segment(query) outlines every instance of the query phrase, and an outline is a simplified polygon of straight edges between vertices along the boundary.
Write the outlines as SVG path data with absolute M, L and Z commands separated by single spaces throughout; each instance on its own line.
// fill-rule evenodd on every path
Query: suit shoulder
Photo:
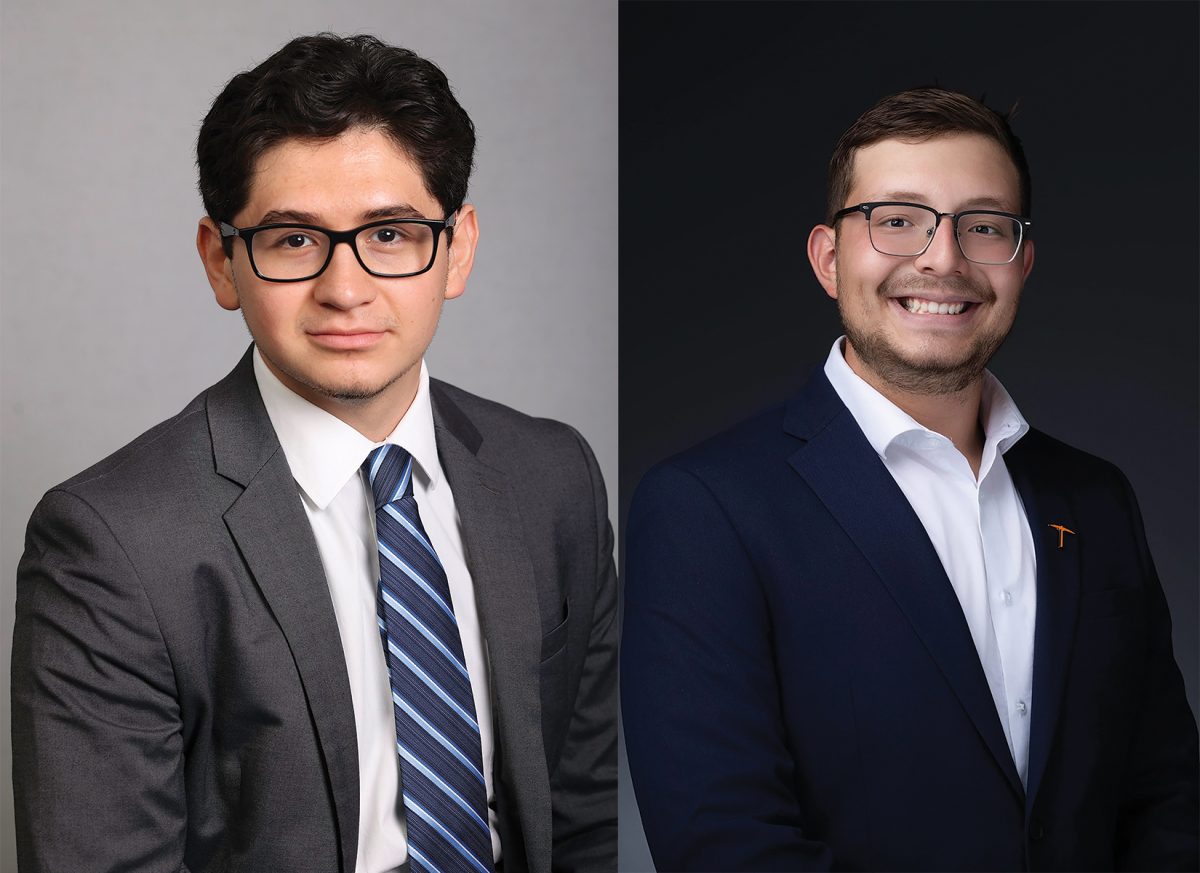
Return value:
M 1008 466 L 1025 466 L 1042 481 L 1057 480 L 1064 486 L 1077 491 L 1082 488 L 1115 487 L 1124 490 L 1129 488 L 1128 480 L 1119 467 L 1107 460 L 1070 445 L 1034 428 L 1029 431 L 1005 456 Z
M 546 462 L 561 454 L 579 457 L 581 447 L 590 460 L 591 451 L 583 437 L 572 426 L 553 419 L 532 416 L 495 401 L 487 399 L 437 379 L 430 379 L 431 393 L 441 415 L 460 433 L 474 431 L 483 456 L 511 458 L 515 456 L 538 455 Z
M 651 472 L 667 469 L 686 472 L 703 481 L 745 478 L 755 478 L 757 471 L 774 468 L 779 459 L 787 457 L 801 443 L 784 431 L 785 404 L 776 404 L 661 461 L 652 468 Z
M 607 527 L 607 491 L 595 456 L 583 437 L 571 426 L 554 420 L 534 417 L 436 380 L 431 380 L 431 391 L 440 441 L 447 432 L 452 439 L 462 442 L 481 462 L 506 474 L 528 522 L 533 526 L 548 523 L 567 529 L 587 530 L 589 537 Z
M 105 553 L 137 564 L 137 544 L 141 544 L 143 555 L 161 552 L 162 545 L 178 536 L 182 515 L 204 513 L 205 499 L 213 490 L 200 485 L 214 480 L 214 464 L 205 406 L 205 391 L 174 416 L 154 426 L 92 466 L 46 491 L 32 512 L 26 530 L 22 572 L 32 572 L 36 562 L 56 552 L 62 560 L 72 560 L 101 547 L 95 537 L 121 544 L 118 551 Z
M 105 495 L 128 494 L 151 482 L 175 480 L 185 469 L 192 468 L 199 462 L 212 468 L 211 444 L 205 407 L 206 391 L 197 396 L 177 414 L 157 424 L 98 462 L 50 489 L 48 493 L 67 492 L 90 503 L 95 498 Z
M 638 482 L 630 507 L 629 529 L 649 519 L 667 520 L 680 517 L 680 512 L 701 503 L 719 506 L 727 516 L 740 518 L 755 514 L 752 508 L 762 505 L 765 496 L 775 492 L 781 479 L 787 475 L 787 462 L 803 441 L 787 433 L 784 426 L 787 404 L 783 403 L 771 407 L 653 465 Z

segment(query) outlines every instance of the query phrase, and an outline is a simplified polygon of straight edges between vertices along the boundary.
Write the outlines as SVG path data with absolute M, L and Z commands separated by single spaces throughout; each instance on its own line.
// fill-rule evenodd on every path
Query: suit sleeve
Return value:
M 575 434 L 587 468 L 594 529 L 588 549 L 595 587 L 588 645 L 578 691 L 558 763 L 551 775 L 553 822 L 553 870 L 557 873 L 568 871 L 615 871 L 617 855 L 617 723 L 617 615 L 615 566 L 613 559 L 613 533 L 609 522 L 606 492 L 596 460 L 580 435 Z
M 1143 696 L 1139 710 L 1139 719 L 1125 771 L 1116 831 L 1117 870 L 1200 870 L 1198 778 L 1200 771 L 1196 722 L 1188 705 L 1181 675 L 1172 652 L 1171 623 L 1167 603 L 1145 537 L 1143 521 L 1132 488 L 1122 475 L 1142 566 L 1148 618 L 1148 655 L 1142 684 Z
M 833 862 L 829 848 L 806 837 L 795 786 L 794 762 L 786 743 L 777 687 L 769 609 L 752 561 L 719 501 L 701 480 L 683 469 L 661 465 L 644 478 L 631 506 L 627 532 L 621 691 L 626 751 L 647 840 L 658 869 L 676 871 L 715 870 L 829 870 Z
M 152 609 L 131 562 L 103 520 L 82 499 L 57 490 L 45 496 L 29 523 L 24 556 L 19 564 L 12 669 L 12 736 L 17 851 L 22 873 L 45 871 L 180 871 L 183 867 L 185 816 L 181 724 L 172 666 Z

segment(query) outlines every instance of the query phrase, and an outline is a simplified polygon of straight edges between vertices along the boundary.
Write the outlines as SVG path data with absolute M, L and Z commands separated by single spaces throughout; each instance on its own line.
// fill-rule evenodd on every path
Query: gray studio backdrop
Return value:
M 4 0 L 0 17 L 0 653 L 0 870 L 15 870 L 11 787 L 9 669 L 17 565 L 28 515 L 46 489 L 98 460 L 164 418 L 230 370 L 249 342 L 239 315 L 217 308 L 192 243 L 202 206 L 195 187 L 194 138 L 211 101 L 230 76 L 261 61 L 293 36 L 324 30 L 345 34 L 368 32 L 412 49 L 441 65 L 477 126 L 479 145 L 469 200 L 480 210 L 481 241 L 466 296 L 448 303 L 428 360 L 432 374 L 527 412 L 571 422 L 590 440 L 605 475 L 614 520 L 617 475 L 616 4 L 600 0 L 509 0 L 503 3 L 362 0 L 339 9 L 321 0 L 87 3 Z

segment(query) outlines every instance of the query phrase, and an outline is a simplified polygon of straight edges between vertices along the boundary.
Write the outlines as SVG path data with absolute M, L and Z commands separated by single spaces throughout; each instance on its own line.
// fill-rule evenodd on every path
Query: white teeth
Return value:
M 966 304 L 962 302 L 952 303 L 938 303 L 918 298 L 902 298 L 901 302 L 905 309 L 912 313 L 923 314 L 946 314 L 955 315 L 959 314 L 966 308 Z

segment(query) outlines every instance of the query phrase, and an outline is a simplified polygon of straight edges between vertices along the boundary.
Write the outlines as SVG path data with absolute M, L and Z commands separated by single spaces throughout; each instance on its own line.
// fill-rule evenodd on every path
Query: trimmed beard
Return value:
M 839 286 L 837 304 L 844 332 L 858 357 L 883 381 L 906 393 L 920 395 L 945 395 L 960 392 L 981 378 L 983 371 L 1005 340 L 1012 326 L 979 334 L 964 357 L 956 361 L 919 361 L 907 357 L 890 343 L 881 330 L 870 332 L 859 331 L 847 316 L 844 301 L 846 297 Z M 916 276 L 907 275 L 902 277 L 889 277 L 878 288 L 877 295 L 884 299 L 900 296 L 919 296 L 919 292 L 936 287 L 960 292 L 976 305 L 995 303 L 996 295 L 992 290 L 962 277 L 952 277 L 933 283 Z M 910 291 L 910 295 L 898 294 L 902 291 Z

